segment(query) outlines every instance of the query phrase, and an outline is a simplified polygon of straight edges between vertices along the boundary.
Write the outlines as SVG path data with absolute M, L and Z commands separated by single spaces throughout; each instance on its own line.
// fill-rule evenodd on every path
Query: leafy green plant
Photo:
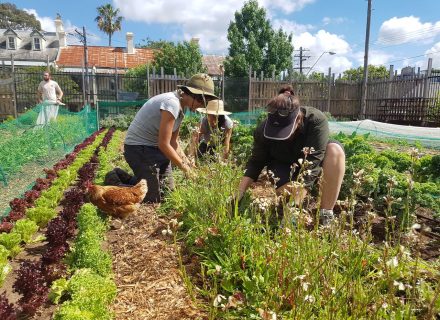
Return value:
M 68 282 L 66 292 L 71 298 L 71 300 L 64 302 L 54 316 L 54 319 L 97 319 L 102 320 L 112 319 L 112 315 L 108 309 L 108 307 L 115 298 L 116 296 L 116 286 L 110 278 L 100 276 L 89 269 L 82 269 L 75 272 L 75 273 Z
M 46 207 L 36 207 L 34 208 L 29 208 L 26 212 L 28 219 L 36 223 L 39 227 L 43 227 L 47 225 L 47 223 L 57 215 L 57 211 L 55 209 Z
M 4 246 L 9 252 L 10 257 L 15 257 L 22 249 L 20 248 L 20 244 L 22 240 L 20 234 L 12 232 L 10 233 L 4 233 L 0 234 L 0 245 Z
M 26 243 L 27 243 L 31 242 L 33 235 L 37 232 L 38 228 L 38 225 L 33 221 L 29 219 L 19 219 L 21 220 L 17 221 L 14 227 L 14 232 L 20 235 L 22 240 Z

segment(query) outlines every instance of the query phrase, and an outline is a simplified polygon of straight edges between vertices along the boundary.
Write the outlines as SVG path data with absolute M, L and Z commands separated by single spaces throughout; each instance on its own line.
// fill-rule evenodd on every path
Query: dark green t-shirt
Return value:
M 305 106 L 300 108 L 304 116 L 302 126 L 294 132 L 291 138 L 283 141 L 277 140 L 270 140 L 264 136 L 264 126 L 267 119 L 262 122 L 256 129 L 254 133 L 254 143 L 252 153 L 246 166 L 245 176 L 252 178 L 255 182 L 264 167 L 275 161 L 279 163 L 284 163 L 290 167 L 294 162 L 299 165 L 298 159 L 304 159 L 303 147 L 313 147 L 315 151 L 307 156 L 307 160 L 312 162 L 312 165 L 307 168 L 311 170 L 311 174 L 304 177 L 306 186 L 311 186 L 321 172 L 321 165 L 325 152 L 329 137 L 329 130 L 327 118 L 321 111 L 315 108 Z M 299 170 L 297 169 L 294 173 L 292 180 L 296 179 Z

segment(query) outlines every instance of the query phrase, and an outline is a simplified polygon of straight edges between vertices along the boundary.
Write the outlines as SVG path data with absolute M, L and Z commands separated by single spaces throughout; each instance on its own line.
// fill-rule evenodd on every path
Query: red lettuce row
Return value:
M 37 178 L 34 185 L 31 190 L 25 192 L 22 198 L 14 198 L 10 203 L 11 210 L 7 217 L 3 218 L 2 223 L 0 223 L 0 232 L 10 232 L 11 228 L 11 223 L 23 218 L 27 208 L 33 207 L 36 199 L 38 199 L 42 191 L 49 188 L 54 180 L 57 178 L 57 172 L 68 167 L 75 159 L 78 153 L 79 152 L 94 142 L 95 138 L 105 129 L 101 129 L 87 138 L 80 144 L 75 147 L 73 152 L 66 155 L 65 158 L 55 164 L 52 169 L 45 169 L 46 178 Z
M 17 274 L 17 279 L 13 286 L 14 290 L 22 296 L 18 302 L 20 307 L 16 308 L 8 302 L 5 296 L 0 296 L 0 319 L 15 319 L 19 315 L 26 315 L 30 316 L 34 315 L 40 306 L 46 302 L 49 289 L 53 281 L 66 275 L 67 267 L 62 261 L 69 249 L 69 245 L 67 241 L 75 236 L 76 222 L 76 216 L 80 208 L 85 202 L 85 186 L 89 182 L 93 181 L 97 167 L 98 161 L 97 156 L 98 150 L 108 144 L 113 134 L 114 130 L 109 130 L 100 145 L 96 148 L 94 156 L 78 170 L 78 182 L 73 188 L 65 192 L 64 197 L 61 203 L 64 207 L 59 216 L 51 220 L 47 226 L 45 235 L 48 242 L 47 249 L 40 260 L 35 262 L 24 262 L 21 264 Z

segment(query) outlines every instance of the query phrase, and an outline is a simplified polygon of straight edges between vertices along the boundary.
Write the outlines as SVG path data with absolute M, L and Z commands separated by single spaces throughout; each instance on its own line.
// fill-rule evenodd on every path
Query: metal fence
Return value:
M 334 75 L 320 80 L 294 79 L 289 81 L 272 77 L 266 79 L 262 73 L 258 76 L 254 74 L 245 78 L 223 77 L 214 78 L 215 93 L 225 100 L 225 109 L 234 112 L 251 111 L 263 107 L 277 92 L 282 85 L 291 84 L 303 103 L 331 113 L 335 117 L 349 119 L 357 119 L 360 113 L 361 97 L 361 82 L 347 81 L 335 79 Z M 440 125 L 440 74 L 434 74 L 429 69 L 427 73 L 403 77 L 391 75 L 389 79 L 369 80 L 366 101 L 366 115 L 369 119 L 419 125 Z M 96 105 L 98 101 L 127 101 L 142 100 L 161 93 L 175 90 L 179 84 L 185 84 L 188 79 L 182 76 L 152 72 L 143 77 L 133 77 L 116 71 L 110 74 L 96 74 L 92 71 L 89 75 L 79 72 L 60 72 L 52 73 L 52 79 L 58 82 L 64 93 L 63 100 L 71 111 L 78 111 L 86 104 Z M 38 83 L 42 80 L 42 73 L 31 73 L 23 71 L 0 70 L 0 118 L 22 113 L 36 104 Z

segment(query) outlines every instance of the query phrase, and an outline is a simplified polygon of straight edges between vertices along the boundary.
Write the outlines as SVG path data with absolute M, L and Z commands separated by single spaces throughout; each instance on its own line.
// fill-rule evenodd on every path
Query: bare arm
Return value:
M 56 90 L 57 96 L 57 100 L 60 100 L 60 102 L 63 96 L 63 92 L 57 83 Z
M 172 130 L 175 122 L 175 119 L 171 113 L 167 111 L 161 110 L 161 118 L 159 130 L 158 145 L 159 148 L 168 159 L 175 165 L 181 169 L 186 172 L 189 171 L 189 168 L 183 161 L 176 150 L 180 147 L 177 140 L 178 134 L 177 129 L 173 138 L 173 134 Z
M 230 141 L 232 133 L 232 128 L 228 129 L 225 130 L 224 144 L 224 148 L 223 155 L 225 159 L 228 157 L 230 150 Z
M 241 179 L 238 190 L 238 195 L 237 199 L 240 201 L 246 191 L 250 186 L 253 182 L 253 179 L 249 177 L 245 176 Z

